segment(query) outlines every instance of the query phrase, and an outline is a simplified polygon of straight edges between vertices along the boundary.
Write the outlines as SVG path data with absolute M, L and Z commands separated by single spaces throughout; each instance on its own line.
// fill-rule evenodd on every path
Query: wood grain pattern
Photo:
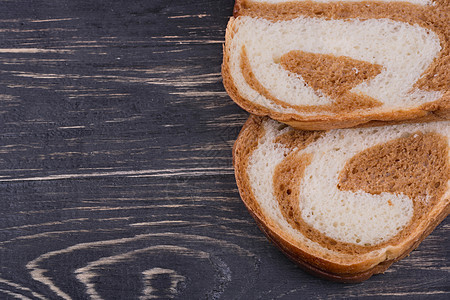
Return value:
M 163 298 L 192 299 L 227 299 L 368 298 L 389 297 L 416 299 L 427 297 L 448 299 L 450 294 L 448 221 L 444 221 L 411 256 L 396 264 L 384 274 L 358 285 L 343 285 L 320 280 L 302 272 L 265 239 L 239 199 L 231 163 L 231 147 L 247 115 L 229 99 L 221 83 L 220 66 L 226 23 L 232 12 L 233 0 L 201 1 L 159 0 L 145 1 L 1 0 L 0 9 L 0 299 L 148 299 Z

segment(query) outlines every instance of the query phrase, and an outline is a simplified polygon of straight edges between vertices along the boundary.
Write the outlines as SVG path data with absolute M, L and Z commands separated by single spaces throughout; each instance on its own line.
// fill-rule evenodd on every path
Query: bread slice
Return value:
M 418 245 L 450 212 L 449 153 L 450 121 L 353 129 L 339 129 L 321 132 L 297 130 L 266 117 L 251 116 L 243 128 L 234 146 L 233 159 L 237 184 L 242 199 L 263 232 L 290 258 L 310 272 L 335 281 L 356 282 L 365 280 L 374 274 L 383 272 L 394 262 L 404 257 Z
M 267 116 L 300 129 L 320 130 L 368 125 L 377 125 L 450 119 L 450 46 L 449 42 L 450 24 L 450 0 L 370 1 L 289 1 L 275 0 L 257 1 L 241 0 L 236 2 L 234 16 L 230 20 L 227 27 L 222 72 L 224 85 L 231 98 L 244 109 L 256 115 Z

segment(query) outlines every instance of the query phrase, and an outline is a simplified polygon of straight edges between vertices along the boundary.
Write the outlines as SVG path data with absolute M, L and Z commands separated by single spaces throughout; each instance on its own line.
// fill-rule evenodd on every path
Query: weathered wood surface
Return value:
M 220 66 L 225 27 L 232 10 L 233 0 L 213 1 L 152 0 L 148 1 L 1 0 L 0 9 L 0 299 L 146 299 L 159 298 L 200 299 L 263 299 L 397 297 L 416 299 L 427 297 L 446 299 L 450 298 L 449 249 L 450 223 L 446 220 L 407 258 L 396 264 L 385 273 L 361 284 L 345 285 L 328 282 L 309 276 L 295 266 L 267 241 L 241 203 L 234 180 L 231 156 L 232 145 L 247 115 L 228 98 L 221 83 Z

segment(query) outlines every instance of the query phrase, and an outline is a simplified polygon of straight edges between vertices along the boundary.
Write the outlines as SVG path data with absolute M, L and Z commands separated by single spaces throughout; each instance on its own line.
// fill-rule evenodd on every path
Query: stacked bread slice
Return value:
M 351 282 L 364 280 L 376 273 L 383 272 L 395 261 L 405 256 L 423 240 L 449 213 L 449 160 L 448 141 L 450 137 L 450 122 L 436 122 L 353 129 L 339 129 L 327 131 L 299 131 L 267 118 L 251 116 L 244 127 L 234 147 L 234 163 L 236 178 L 242 199 L 262 230 L 277 245 L 291 258 L 300 265 L 315 273 L 334 280 Z
M 240 1 L 236 3 L 234 16 L 228 23 L 224 51 L 223 74 L 224 84 L 231 98 L 244 109 L 256 115 L 265 115 L 300 129 L 326 129 L 352 127 L 364 124 L 384 124 L 440 120 L 449 118 L 450 104 L 449 81 L 450 77 L 449 62 L 450 1 L 446 0 L 381 1 L 353 1 L 343 2 L 335 0 L 297 1 Z
M 238 0 L 227 28 L 222 71 L 225 88 L 236 103 L 254 115 L 249 118 L 236 141 L 233 154 L 236 179 L 242 199 L 262 230 L 281 250 L 302 267 L 316 274 L 334 280 L 348 282 L 361 281 L 385 270 L 394 262 L 404 257 L 420 243 L 450 212 L 449 163 L 450 113 L 450 43 L 450 0 L 373 1 L 339 0 L 296 1 L 270 0 Z

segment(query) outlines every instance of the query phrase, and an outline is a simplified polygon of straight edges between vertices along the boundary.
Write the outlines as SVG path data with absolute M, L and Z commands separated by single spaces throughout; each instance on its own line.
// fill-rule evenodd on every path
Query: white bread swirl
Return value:
M 450 16 L 448 0 L 439 0 L 431 4 L 427 1 L 412 2 L 398 1 L 375 2 L 369 5 L 365 2 L 317 1 L 240 1 L 236 3 L 235 16 L 228 24 L 224 52 L 223 75 L 225 88 L 236 103 L 253 114 L 266 115 L 299 129 L 326 129 L 350 127 L 381 122 L 396 123 L 401 122 L 442 120 L 449 119 L 450 100 L 448 64 L 450 60 L 449 53 L 449 30 L 446 16 Z
M 265 233 L 290 257 L 302 266 L 320 275 L 339 281 L 360 281 L 385 270 L 392 262 L 402 258 L 417 245 L 443 219 L 448 215 L 450 207 L 448 163 L 450 159 L 448 149 L 450 134 L 450 121 L 411 125 L 403 125 L 358 129 L 334 130 L 319 134 L 296 132 L 301 138 L 288 138 L 288 142 L 279 142 L 283 137 L 293 133 L 293 129 L 280 127 L 280 123 L 268 119 L 251 116 L 241 133 L 234 147 L 234 164 L 238 186 L 243 200 Z M 414 152 L 423 158 L 419 151 L 430 151 L 427 147 L 442 146 L 438 155 L 443 165 L 438 166 L 437 161 L 425 168 L 428 178 L 417 178 L 412 181 L 431 181 L 420 187 L 421 192 L 415 193 L 406 184 L 392 188 L 398 192 L 385 191 L 386 186 L 375 192 L 367 192 L 376 189 L 379 179 L 391 179 L 380 170 L 381 177 L 360 190 L 345 187 L 344 169 L 362 154 L 371 152 L 376 156 L 379 151 L 373 152 L 374 146 L 391 153 L 390 147 L 407 142 L 400 147 L 406 147 L 405 154 L 393 158 L 415 164 L 414 158 L 407 156 Z M 289 173 L 291 169 L 304 163 L 304 170 L 299 173 Z M 285 205 L 298 205 L 291 216 Z M 375 162 L 356 160 L 358 166 L 370 165 Z M 304 134 L 317 135 L 305 144 Z M 284 190 L 279 190 L 278 179 L 283 177 Z M 307 228 L 319 232 L 320 236 L 307 234 Z M 298 202 L 286 199 L 295 194 Z M 411 169 L 404 169 L 404 173 L 408 175 Z M 300 174 L 299 178 L 292 178 L 293 174 Z M 383 165 L 382 159 L 374 164 Z M 431 174 L 438 174 L 436 178 L 430 178 Z M 416 148 L 407 150 L 414 143 Z M 440 143 L 435 143 L 435 138 L 440 139 Z M 397 182 L 402 183 L 403 178 L 399 178 Z M 285 166 L 290 168 L 281 172 Z M 374 172 L 369 177 L 374 179 Z
M 328 20 L 300 17 L 292 20 L 274 22 L 245 16 L 232 21 L 237 29 L 229 44 L 231 73 L 242 96 L 252 100 L 257 104 L 266 106 L 278 112 L 294 112 L 294 110 L 274 104 L 270 99 L 254 90 L 244 78 L 241 68 L 241 48 L 245 48 L 250 65 L 257 80 L 277 99 L 291 105 L 316 105 L 331 104 L 334 99 L 315 90 L 299 75 L 284 69 L 279 62 L 281 57 L 293 50 L 299 50 L 310 53 L 329 54 L 339 57 L 343 56 L 383 66 L 382 71 L 376 77 L 363 82 L 352 88 L 351 92 L 364 94 L 382 102 L 382 106 L 369 111 L 361 112 L 362 116 L 371 113 L 407 107 L 418 107 L 425 103 L 435 101 L 442 97 L 443 93 L 436 91 L 423 91 L 412 87 L 437 56 L 441 49 L 438 35 L 419 26 L 385 19 L 360 21 L 355 19 L 349 20 Z M 311 115 L 315 112 L 305 112 L 306 115 Z M 359 69 L 355 68 L 353 72 L 357 73 Z

